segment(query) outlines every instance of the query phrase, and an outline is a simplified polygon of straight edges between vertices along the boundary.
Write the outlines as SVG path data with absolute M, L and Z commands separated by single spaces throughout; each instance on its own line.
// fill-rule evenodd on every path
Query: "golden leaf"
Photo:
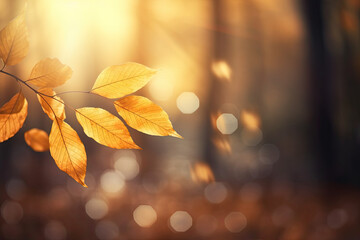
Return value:
M 92 138 L 96 141 L 101 144 L 112 148 L 121 149 L 141 149 L 133 141 L 128 130 L 121 120 L 107 111 L 100 108 L 95 108 L 87 107 L 85 108 L 81 108 L 76 110 L 76 116 L 78 121 L 83 128 L 86 135 Z
M 30 130 L 26 132 L 25 131 L 24 137 L 25 141 L 34 151 L 39 152 L 44 152 L 49 150 L 49 139 L 48 135 L 45 131 L 35 128 L 34 128 Z
M 28 104 L 25 98 L 22 93 L 18 93 L 12 97 L 10 101 L 3 105 L 0 109 L 0 143 L 10 138 L 16 134 L 20 129 L 22 127 L 25 120 L 27 116 Z
M 84 181 L 86 173 L 87 158 L 84 146 L 75 130 L 67 123 L 59 119 L 55 119 L 53 122 L 52 127 L 49 138 L 50 150 L 50 154 L 54 159 L 59 169 L 65 172 L 75 180 L 79 183 L 85 187 L 87 187 Z
M 172 136 L 182 138 L 173 128 L 173 127 L 166 112 L 162 108 L 155 104 L 147 98 L 140 96 L 129 96 L 120 99 L 114 102 L 115 107 L 120 116 L 124 119 L 129 126 L 139 131 L 150 135 L 165 136 Z
M 55 120 L 55 116 L 60 119 L 63 120 L 66 118 L 63 100 L 59 97 L 56 96 L 53 98 L 47 96 L 53 96 L 56 94 L 52 89 L 48 88 L 42 88 L 44 89 L 39 89 L 39 92 L 44 94 L 46 95 L 43 95 L 37 94 L 38 99 L 44 112 L 48 115 L 50 119 Z
M 73 71 L 69 66 L 63 64 L 57 59 L 46 58 L 38 62 L 33 68 L 29 80 L 25 81 L 31 83 L 39 87 L 55 88 L 65 83 L 69 79 L 71 78 Z
M 152 76 L 156 73 L 156 71 L 145 66 L 137 63 L 126 63 L 124 64 L 115 66 L 111 66 L 102 71 L 96 80 L 91 92 L 111 99 L 115 98 L 119 98 L 132 93 L 138 90 L 147 84 Z
M 2 58 L 4 65 L 14 65 L 20 62 L 27 54 L 29 49 L 28 34 L 27 28 L 25 22 L 25 10 L 19 16 L 14 19 L 4 28 L 0 32 L 0 57 Z

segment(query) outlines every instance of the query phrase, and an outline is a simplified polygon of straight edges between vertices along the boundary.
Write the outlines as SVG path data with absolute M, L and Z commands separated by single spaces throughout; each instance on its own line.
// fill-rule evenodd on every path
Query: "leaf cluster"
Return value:
M 28 32 L 25 22 L 25 10 L 0 31 L 0 57 L 3 63 L 0 73 L 10 76 L 19 83 L 20 89 L 11 99 L 0 108 L 0 142 L 5 141 L 15 135 L 22 127 L 26 119 L 28 111 L 28 103 L 20 87 L 25 86 L 34 91 L 44 112 L 53 122 L 49 136 L 45 131 L 33 128 L 26 132 L 24 136 L 26 143 L 35 151 L 41 152 L 50 150 L 50 153 L 58 167 L 79 183 L 86 187 L 84 180 L 86 174 L 87 158 L 84 145 L 77 133 L 66 121 L 65 107 L 73 110 L 79 123 L 82 127 L 86 135 L 102 145 L 117 149 L 141 149 L 133 140 L 125 124 L 116 116 L 102 108 L 86 107 L 75 109 L 61 99 L 53 89 L 64 84 L 72 75 L 72 69 L 57 59 L 46 58 L 38 62 L 33 68 L 28 79 L 23 80 L 4 70 L 6 66 L 16 65 L 27 55 L 29 47 Z M 131 62 L 120 65 L 111 66 L 103 70 L 97 78 L 92 88 L 88 93 L 97 94 L 112 101 L 116 110 L 128 126 L 149 135 L 182 137 L 174 130 L 167 114 L 162 108 L 145 97 L 132 95 L 128 96 L 146 85 L 157 71 L 140 64 Z

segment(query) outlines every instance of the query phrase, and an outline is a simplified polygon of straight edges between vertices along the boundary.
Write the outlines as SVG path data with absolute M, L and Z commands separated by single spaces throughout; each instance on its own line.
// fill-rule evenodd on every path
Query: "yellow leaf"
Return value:
M 49 150 L 49 139 L 48 135 L 45 131 L 35 128 L 34 128 L 30 130 L 26 132 L 25 131 L 24 137 L 25 141 L 34 151 L 39 152 L 44 152 Z
M 111 99 L 115 98 L 119 98 L 132 93 L 138 90 L 147 84 L 152 76 L 156 73 L 156 71 L 140 64 L 136 63 L 126 63 L 124 64 L 115 66 L 111 66 L 102 71 L 96 80 L 91 92 Z
M 27 28 L 25 22 L 25 10 L 19 16 L 14 19 L 4 28 L 0 32 L 0 55 L 5 65 L 14 65 L 20 62 L 27 54 L 29 49 L 28 34 Z
M 166 112 L 160 107 L 148 99 L 144 97 L 140 96 L 129 96 L 120 99 L 114 102 L 115 107 L 120 116 L 124 119 L 129 126 L 139 131 L 150 135 L 165 136 L 172 136 L 182 138 L 173 128 L 168 116 Z
M 27 116 L 28 104 L 25 98 L 22 93 L 18 93 L 12 97 L 10 101 L 3 105 L 0 109 L 0 143 L 10 138 L 16 134 L 20 129 L 22 127 L 25 120 Z
M 76 116 L 78 121 L 83 128 L 86 135 L 92 138 L 96 141 L 101 144 L 112 148 L 121 149 L 141 149 L 133 141 L 128 130 L 121 120 L 116 117 L 104 109 L 87 107 L 88 108 L 81 108 L 76 110 Z
M 53 121 L 52 127 L 49 138 L 50 150 L 50 154 L 54 159 L 59 169 L 65 172 L 75 180 L 79 183 L 85 187 L 87 187 L 84 181 L 86 173 L 87 158 L 84 146 L 75 130 L 69 125 L 65 122 L 59 119 Z
M 52 89 L 48 88 L 43 88 L 45 89 L 39 89 L 39 92 L 44 94 L 46 95 L 37 94 L 38 99 L 44 112 L 48 115 L 50 119 L 55 120 L 55 116 L 60 119 L 63 120 L 66 118 L 63 100 L 59 97 L 56 96 L 53 98 L 47 96 L 53 96 L 56 94 Z
M 33 68 L 29 79 L 25 82 L 29 82 L 39 87 L 54 88 L 64 84 L 67 80 L 71 78 L 73 71 L 69 66 L 63 64 L 57 59 L 45 58 L 36 64 Z

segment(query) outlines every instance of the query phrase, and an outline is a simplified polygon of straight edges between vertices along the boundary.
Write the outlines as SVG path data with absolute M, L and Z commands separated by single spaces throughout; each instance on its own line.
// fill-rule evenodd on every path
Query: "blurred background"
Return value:
M 44 57 L 55 57 L 74 70 L 73 78 L 55 91 L 89 90 L 100 72 L 108 66 L 133 61 L 160 70 L 150 83 L 136 94 L 148 97 L 167 111 L 176 131 L 183 136 L 184 140 L 168 137 L 153 137 L 130 130 L 135 142 L 144 149 L 140 151 L 110 149 L 100 145 L 85 136 L 73 113 L 67 109 L 67 120 L 78 132 L 87 149 L 88 161 L 86 182 L 89 188 L 85 189 L 57 168 L 49 153 L 35 153 L 27 146 L 23 138 L 24 132 L 34 127 L 50 132 L 51 122 L 43 112 L 33 92 L 25 88 L 25 95 L 29 102 L 29 114 L 24 126 L 12 139 L 0 144 L 0 239 L 45 239 L 52 240 L 73 239 L 100 240 L 123 239 L 237 239 L 256 240 L 279 239 L 285 240 L 360 239 L 360 114 L 359 110 L 360 74 L 360 0 L 156 0 L 28 0 L 27 20 L 30 42 L 30 53 L 20 64 L 5 69 L 24 79 L 28 77 L 33 66 Z M 115 114 L 111 102 L 90 94 L 73 93 L 61 95 L 73 107 L 93 106 L 102 107 Z M 0 27 L 2 28 L 19 13 L 25 4 L 24 0 L 0 0 Z M 0 75 L 0 104 L 4 104 L 17 90 L 17 84 L 6 76 Z

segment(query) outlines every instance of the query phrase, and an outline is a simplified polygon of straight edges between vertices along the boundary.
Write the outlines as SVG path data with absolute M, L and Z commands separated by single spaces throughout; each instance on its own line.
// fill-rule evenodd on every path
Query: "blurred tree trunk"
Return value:
M 306 28 L 307 32 L 308 50 L 308 60 L 310 100 L 310 121 L 309 132 L 313 134 L 312 139 L 313 152 L 315 153 L 317 168 L 321 178 L 326 182 L 331 182 L 335 181 L 334 168 L 334 162 L 336 153 L 334 141 L 335 141 L 335 135 L 332 115 L 333 105 L 333 93 L 334 89 L 333 77 L 331 73 L 331 66 L 329 62 L 329 56 L 325 44 L 325 38 L 324 33 L 325 27 L 323 11 L 324 3 L 322 0 L 305 0 L 300 2 L 303 8 Z
M 359 9 L 352 9 L 348 13 L 344 8 L 350 1 L 338 1 L 308 0 L 300 2 L 303 6 L 309 48 L 310 96 L 312 123 L 310 129 L 313 134 L 313 150 L 316 155 L 318 171 L 324 181 L 329 183 L 360 184 L 360 180 L 357 170 L 359 166 L 360 151 L 359 130 L 360 117 L 359 112 L 359 73 L 357 65 L 360 54 L 359 47 L 359 29 L 350 26 L 359 26 Z M 341 40 L 332 39 L 334 35 L 329 33 L 338 32 Z

